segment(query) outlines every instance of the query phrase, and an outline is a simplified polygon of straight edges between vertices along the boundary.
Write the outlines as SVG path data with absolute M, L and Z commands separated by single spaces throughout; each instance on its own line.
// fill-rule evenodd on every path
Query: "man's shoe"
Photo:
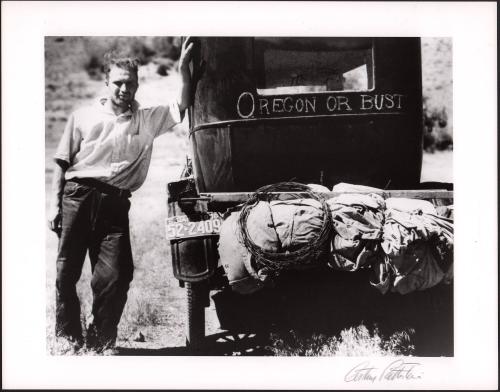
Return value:
M 116 336 L 108 337 L 104 337 L 98 333 L 97 328 L 91 323 L 87 329 L 86 344 L 86 348 L 90 351 L 92 351 L 98 354 L 109 355 L 114 355 L 110 353 L 115 349 L 116 341 Z
M 56 336 L 54 350 L 56 355 L 66 355 L 77 354 L 83 347 L 84 343 L 82 337 L 78 337 L 59 335 L 61 336 Z

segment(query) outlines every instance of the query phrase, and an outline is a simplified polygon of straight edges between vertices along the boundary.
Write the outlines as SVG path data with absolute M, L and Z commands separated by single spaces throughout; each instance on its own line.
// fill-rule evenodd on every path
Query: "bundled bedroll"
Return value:
M 259 201 L 254 204 L 246 217 L 244 231 L 247 237 L 246 242 L 240 226 L 242 211 L 233 212 L 230 216 L 225 219 L 221 227 L 219 245 L 219 252 L 221 263 L 225 270 L 230 284 L 235 291 L 245 294 L 255 292 L 266 285 L 273 285 L 273 280 L 281 269 L 294 269 L 307 268 L 312 264 L 310 258 L 301 263 L 300 259 L 292 263 L 284 257 L 281 263 L 278 258 L 275 263 L 265 264 L 265 254 L 290 255 L 310 244 L 320 235 L 325 218 L 323 207 L 316 199 L 293 199 L 293 200 Z M 252 248 L 261 252 L 252 252 Z M 249 241 L 252 245 L 248 246 Z
M 379 251 L 380 243 L 383 233 L 384 214 L 383 214 L 385 203 L 381 196 L 374 194 L 345 194 L 332 198 L 327 201 L 330 208 L 334 229 L 331 250 L 331 266 L 342 270 L 355 271 L 372 263 L 374 258 L 380 257 Z
M 453 272 L 453 206 L 436 207 L 428 201 L 402 198 L 384 198 L 375 192 L 376 188 L 347 184 L 338 184 L 331 191 L 345 193 L 326 200 L 314 194 L 329 191 L 318 186 L 314 187 L 294 183 L 293 191 L 305 191 L 312 197 L 299 197 L 291 192 L 284 198 L 253 198 L 227 217 L 221 227 L 219 245 L 220 260 L 233 290 L 242 294 L 249 294 L 272 285 L 282 270 L 312 268 L 324 263 L 334 269 L 353 272 L 362 269 L 372 269 L 374 278 L 369 282 L 382 293 L 393 292 L 404 294 L 417 290 L 425 290 L 443 282 L 451 282 Z M 270 186 L 263 191 L 274 191 L 284 189 Z
M 407 198 L 406 200 L 396 200 L 392 203 L 386 203 L 389 207 L 384 211 L 385 219 L 381 246 L 385 255 L 384 261 L 374 267 L 378 273 L 379 281 L 374 284 L 383 294 L 389 290 L 403 294 L 418 290 L 424 290 L 432 287 L 443 281 L 450 282 L 452 278 L 453 244 L 453 221 L 438 214 L 430 202 L 425 208 L 419 208 L 419 204 L 425 205 L 423 201 L 416 202 Z

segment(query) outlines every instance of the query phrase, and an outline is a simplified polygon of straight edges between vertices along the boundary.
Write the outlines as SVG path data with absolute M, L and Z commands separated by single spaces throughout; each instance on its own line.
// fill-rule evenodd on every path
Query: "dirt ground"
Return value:
M 180 288 L 172 272 L 169 247 L 165 239 L 164 220 L 167 216 L 166 201 L 166 184 L 179 176 L 188 150 L 185 123 L 172 132 L 157 139 L 147 179 L 143 186 L 133 195 L 130 213 L 130 223 L 135 267 L 134 278 L 129 293 L 129 298 L 119 328 L 118 345 L 122 352 L 129 355 L 176 355 L 184 353 L 185 344 L 184 331 L 186 303 L 184 289 Z M 58 78 L 53 87 L 48 87 L 46 106 L 46 192 L 49 193 L 52 170 L 52 157 L 69 112 L 80 105 L 91 102 L 102 89 L 102 81 L 90 80 L 82 70 L 73 74 Z M 141 86 L 136 98 L 144 105 L 159 104 L 171 99 L 179 83 L 178 73 L 172 72 L 167 78 L 157 75 L 153 64 L 140 69 Z M 47 352 L 58 354 L 53 332 L 54 324 L 54 286 L 57 237 L 47 229 L 47 245 L 45 257 L 47 270 L 46 279 L 47 307 Z M 452 181 L 452 151 L 424 155 L 422 181 Z M 88 323 L 91 303 L 90 278 L 90 265 L 87 258 L 81 280 L 78 284 L 78 291 L 82 304 L 82 323 Z M 207 334 L 220 332 L 213 304 L 207 311 Z

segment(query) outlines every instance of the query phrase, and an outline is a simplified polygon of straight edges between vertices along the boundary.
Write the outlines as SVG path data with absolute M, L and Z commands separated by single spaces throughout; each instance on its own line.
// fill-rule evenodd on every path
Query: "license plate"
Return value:
M 218 234 L 222 223 L 222 219 L 217 214 L 211 213 L 209 219 L 200 221 L 189 221 L 189 218 L 185 215 L 170 217 L 166 219 L 166 237 L 170 240 L 183 238 L 198 237 Z

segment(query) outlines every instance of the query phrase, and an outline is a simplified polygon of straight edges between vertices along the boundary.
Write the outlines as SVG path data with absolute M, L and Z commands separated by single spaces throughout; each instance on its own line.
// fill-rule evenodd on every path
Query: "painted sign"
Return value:
M 404 112 L 406 95 L 395 93 L 381 93 L 373 94 L 367 93 L 345 94 L 318 94 L 275 96 L 255 96 L 250 92 L 243 92 L 238 99 L 236 107 L 238 115 L 242 118 L 254 118 L 319 115 L 334 115 L 357 114 L 367 113 L 372 114 L 377 113 L 396 114 Z

